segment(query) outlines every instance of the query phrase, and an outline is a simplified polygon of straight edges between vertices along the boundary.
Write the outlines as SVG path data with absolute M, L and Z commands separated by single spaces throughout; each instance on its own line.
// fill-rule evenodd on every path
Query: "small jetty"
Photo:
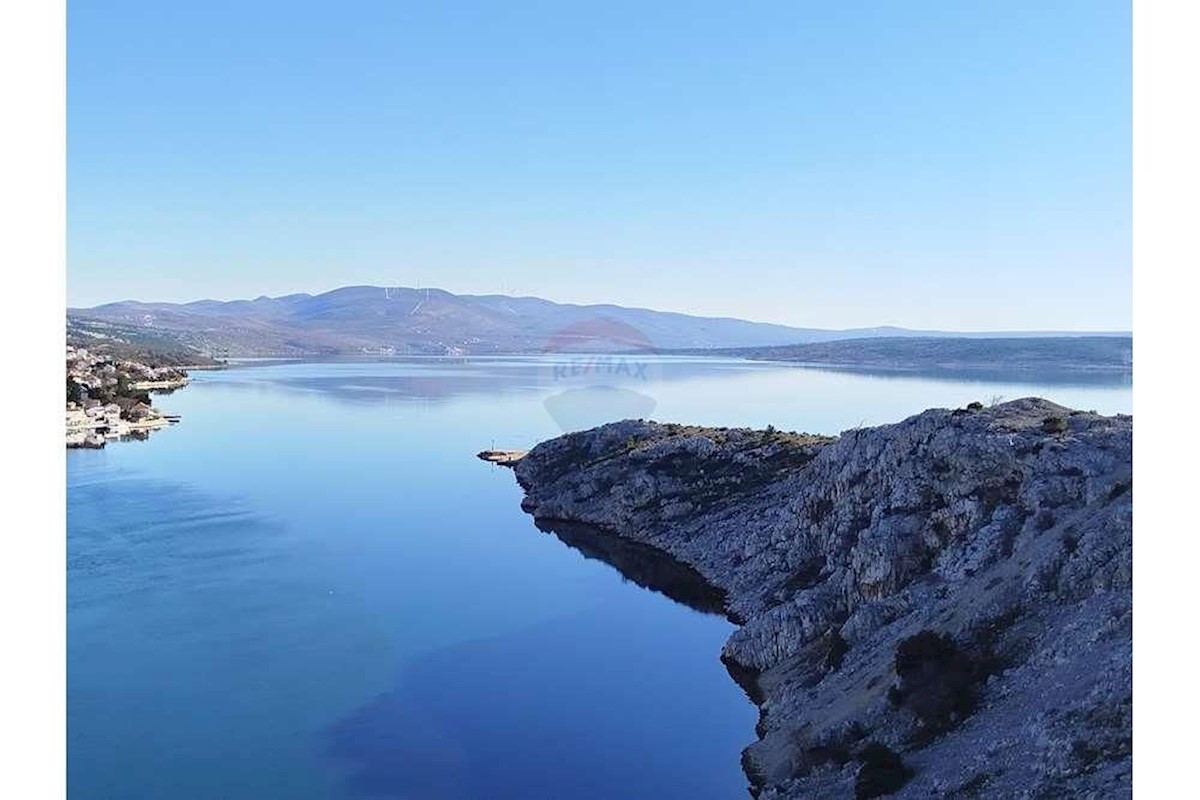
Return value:
M 482 451 L 476 455 L 479 459 L 503 466 L 513 466 L 525 456 L 528 451 L 522 450 L 501 450 L 491 449 Z

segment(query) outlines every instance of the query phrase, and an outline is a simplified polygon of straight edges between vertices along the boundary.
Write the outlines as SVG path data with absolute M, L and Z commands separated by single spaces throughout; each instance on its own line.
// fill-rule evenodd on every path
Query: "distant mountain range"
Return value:
M 457 295 L 438 289 L 351 286 L 316 295 L 301 294 L 230 301 L 201 300 L 184 304 L 124 301 L 87 308 L 68 309 L 68 329 L 81 336 L 148 337 L 218 356 L 300 356 L 370 354 L 460 354 L 525 353 L 592 350 L 703 350 L 715 348 L 756 348 L 870 338 L 904 338 L 1076 336 L 1046 332 L 962 333 L 883 327 L 836 330 L 794 327 L 728 318 L 703 317 L 611 305 L 561 304 L 534 297 Z

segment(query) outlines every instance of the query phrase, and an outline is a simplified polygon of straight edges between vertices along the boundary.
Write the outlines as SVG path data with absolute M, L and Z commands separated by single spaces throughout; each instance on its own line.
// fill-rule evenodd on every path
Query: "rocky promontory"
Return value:
M 1023 399 L 987 408 L 932 409 L 893 425 L 847 431 L 839 437 L 624 421 L 543 442 L 513 465 L 529 511 L 542 527 L 585 526 L 597 537 L 665 553 L 709 584 L 737 628 L 721 657 L 761 710 L 756 740 L 743 753 L 743 766 L 759 798 L 860 797 L 1120 797 L 1132 794 L 1132 417 L 1073 411 L 1041 399 Z

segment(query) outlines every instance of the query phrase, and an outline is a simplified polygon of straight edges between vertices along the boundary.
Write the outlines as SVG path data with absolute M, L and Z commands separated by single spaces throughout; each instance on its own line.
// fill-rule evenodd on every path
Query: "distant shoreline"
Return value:
M 1084 372 L 1100 372 L 1118 374 L 1132 374 L 1133 370 L 1132 365 L 1126 366 L 1101 364 L 1058 363 L 1051 365 L 988 364 L 975 362 L 933 362 L 926 364 L 883 364 L 865 361 L 859 362 L 838 362 L 796 361 L 788 359 L 754 358 L 744 356 L 744 360 L 758 363 L 785 364 L 808 368 L 831 370 L 842 369 L 905 372 L 919 372 L 923 370 L 966 371 L 982 371 L 1035 372 L 1041 369 L 1053 369 Z

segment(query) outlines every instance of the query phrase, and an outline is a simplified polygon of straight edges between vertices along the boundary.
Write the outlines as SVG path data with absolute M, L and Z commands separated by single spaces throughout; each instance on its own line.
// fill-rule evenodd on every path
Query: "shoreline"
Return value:
M 167 395 L 187 386 L 191 381 L 185 369 L 146 354 L 139 356 L 142 360 L 134 360 L 68 343 L 66 356 L 65 446 L 69 449 L 102 449 L 112 440 L 147 439 L 150 433 L 178 422 L 179 415 L 165 413 L 154 405 L 151 395 Z
M 924 372 L 935 373 L 945 372 L 950 373 L 987 373 L 999 370 L 1016 374 L 1036 374 L 1049 371 L 1057 371 L 1065 373 L 1132 375 L 1132 365 L 1112 365 L 1063 362 L 1046 365 L 1014 366 L 990 364 L 979 362 L 951 362 L 931 361 L 927 363 L 884 363 L 868 361 L 811 361 L 782 358 L 750 357 L 746 355 L 743 360 L 756 363 L 793 365 L 797 367 L 826 370 L 841 370 L 916 373 Z
M 101 417 L 81 424 L 70 416 L 74 409 L 68 409 L 66 440 L 66 449 L 102 449 L 111 441 L 121 441 L 130 438 L 141 440 L 147 438 L 151 432 L 174 425 L 180 418 L 176 415 L 164 415 L 138 420 L 121 419 L 115 422 Z
M 1101 417 L 1030 398 L 983 409 L 933 409 L 894 425 L 848 432 L 837 440 L 626 421 L 540 443 L 513 467 L 538 528 L 569 522 L 588 525 L 596 537 L 648 546 L 680 562 L 721 593 L 735 630 L 720 654 L 728 672 L 759 708 L 758 740 L 743 752 L 743 768 L 757 797 L 853 796 L 857 783 L 874 779 L 871 744 L 902 760 L 911 776 L 896 797 L 924 797 L 984 786 L 993 796 L 1063 788 L 1124 797 L 1130 781 L 1131 645 L 1131 417 Z M 939 676 L 936 689 L 918 689 L 895 669 L 899 650 L 932 641 L 967 671 Z M 1083 735 L 1096 756 L 1062 756 L 1057 744 Z M 997 769 L 980 771 L 968 754 L 989 749 Z M 1067 670 L 1073 691 L 1053 690 Z
M 534 518 L 535 526 L 544 533 L 552 534 L 564 544 L 588 558 L 602 561 L 615 569 L 627 580 L 698 612 L 722 617 L 735 626 L 743 623 L 727 606 L 727 591 L 709 581 L 693 567 L 661 548 L 623 536 L 615 530 L 608 530 L 596 525 L 558 519 Z

